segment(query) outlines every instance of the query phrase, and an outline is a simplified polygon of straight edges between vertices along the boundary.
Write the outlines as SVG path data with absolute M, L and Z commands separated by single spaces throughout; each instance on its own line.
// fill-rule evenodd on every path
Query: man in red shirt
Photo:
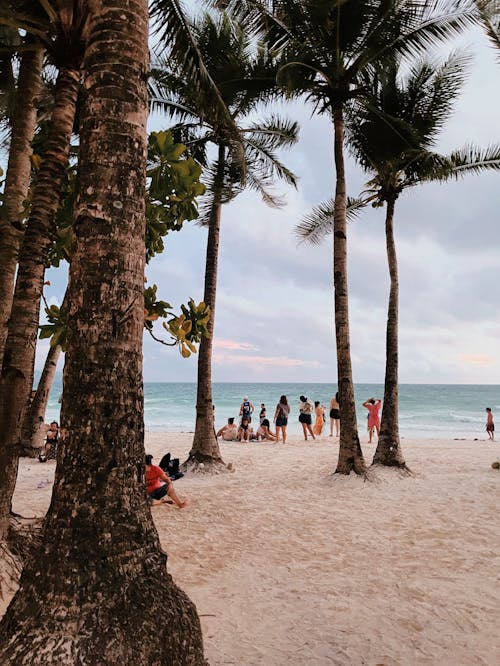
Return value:
M 145 456 L 145 467 L 146 489 L 147 494 L 151 501 L 153 506 L 164 503 L 168 503 L 167 496 L 180 508 L 185 508 L 187 501 L 181 501 L 175 492 L 172 481 L 159 466 L 152 465 L 153 456 L 149 454 Z

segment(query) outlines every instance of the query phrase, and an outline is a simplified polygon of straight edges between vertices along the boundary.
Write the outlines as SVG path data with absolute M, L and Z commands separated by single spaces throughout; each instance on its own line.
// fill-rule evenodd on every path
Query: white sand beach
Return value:
M 500 457 L 500 444 L 485 441 L 403 440 L 403 450 L 414 477 L 403 476 L 394 470 L 378 470 L 370 474 L 370 480 L 334 475 L 338 446 L 334 437 L 307 444 L 294 436 L 286 445 L 222 443 L 223 460 L 234 463 L 234 472 L 215 476 L 187 477 L 176 482 L 177 492 L 191 501 L 183 511 L 167 505 L 151 509 L 168 559 L 169 572 L 197 605 L 203 628 L 206 655 L 211 665 L 273 666 L 336 665 L 343 666 L 500 665 L 500 633 L 497 625 L 500 611 L 500 473 L 489 465 Z M 22 459 L 13 510 L 26 516 L 42 516 L 49 504 L 55 464 Z M 183 460 L 191 446 L 192 434 L 149 433 L 146 450 L 154 455 L 156 464 L 167 450 Z M 374 446 L 362 443 L 366 459 L 371 462 Z

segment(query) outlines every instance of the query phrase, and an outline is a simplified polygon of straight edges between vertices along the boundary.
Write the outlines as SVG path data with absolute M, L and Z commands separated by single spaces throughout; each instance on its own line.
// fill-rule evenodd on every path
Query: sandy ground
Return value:
M 407 478 L 392 469 L 373 472 L 371 480 L 333 475 L 338 449 L 335 438 L 307 444 L 294 436 L 286 445 L 222 443 L 223 458 L 234 465 L 233 473 L 180 479 L 176 483 L 177 492 L 191 501 L 184 510 L 162 505 L 152 510 L 173 578 L 196 603 L 203 627 L 206 655 L 212 666 L 228 664 L 275 666 L 333 665 L 408 666 L 419 665 L 456 666 L 500 665 L 500 632 L 498 626 L 500 607 L 500 473 L 489 466 L 500 454 L 500 445 L 481 441 L 455 441 L 435 440 L 403 441 L 404 456 L 416 476 Z M 13 510 L 26 515 L 43 515 L 49 505 L 54 465 L 22 459 Z M 156 463 L 169 450 L 182 460 L 190 448 L 192 434 L 147 433 L 147 451 L 154 454 Z M 371 462 L 374 445 L 363 444 L 366 459 Z

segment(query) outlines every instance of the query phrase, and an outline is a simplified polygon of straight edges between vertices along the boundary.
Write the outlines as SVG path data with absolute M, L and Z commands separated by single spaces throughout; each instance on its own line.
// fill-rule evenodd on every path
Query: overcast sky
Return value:
M 223 208 L 220 249 L 213 372 L 214 381 L 336 382 L 336 372 L 333 309 L 332 238 L 319 247 L 297 244 L 292 228 L 311 207 L 334 194 L 332 125 L 326 117 L 312 117 L 308 108 L 298 103 L 279 107 L 280 112 L 298 120 L 301 128 L 299 143 L 282 157 L 300 179 L 297 191 L 278 183 L 275 190 L 286 195 L 287 205 L 281 210 L 268 209 L 255 194 L 245 193 Z M 407 383 L 500 383 L 500 175 L 466 176 L 463 180 L 443 185 L 427 185 L 405 192 L 397 202 L 395 227 L 400 276 L 400 382 Z M 369 209 L 348 227 L 348 260 L 351 345 L 354 382 L 383 382 L 385 363 L 385 331 L 389 285 L 384 230 L 385 209 Z M 446 152 L 472 142 L 483 146 L 500 140 L 500 66 L 490 45 L 479 33 L 470 33 L 465 41 L 476 54 L 468 83 L 437 149 Z M 160 297 L 177 306 L 191 298 L 202 300 L 207 231 L 189 222 L 180 233 L 167 236 L 165 253 L 153 260 L 147 272 L 149 284 L 158 283 Z M 161 346 L 145 336 L 144 369 L 145 381 L 195 381 L 197 356 L 183 360 L 177 350 Z M 348 194 L 358 195 L 367 177 L 351 160 L 347 170 Z M 150 129 L 168 128 L 168 123 L 152 117 Z M 58 278 L 49 297 L 59 302 Z M 45 347 L 42 343 L 38 366 Z

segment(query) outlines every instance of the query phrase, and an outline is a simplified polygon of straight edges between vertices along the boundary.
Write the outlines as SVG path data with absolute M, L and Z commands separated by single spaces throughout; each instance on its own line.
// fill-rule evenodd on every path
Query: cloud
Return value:
M 495 359 L 489 356 L 478 354 L 471 354 L 467 355 L 463 354 L 462 353 L 461 358 L 464 362 L 475 365 L 483 366 L 485 367 L 493 364 L 496 362 Z
M 215 338 L 213 343 L 214 349 L 224 349 L 233 351 L 240 350 L 254 350 L 257 348 L 250 343 L 240 342 L 234 340 Z
M 259 355 L 246 355 L 224 354 L 217 352 L 213 353 L 213 360 L 215 364 L 259 365 L 260 366 L 273 366 L 287 368 L 301 366 L 305 365 L 307 363 L 303 359 L 299 359 L 284 357 L 270 357 Z

